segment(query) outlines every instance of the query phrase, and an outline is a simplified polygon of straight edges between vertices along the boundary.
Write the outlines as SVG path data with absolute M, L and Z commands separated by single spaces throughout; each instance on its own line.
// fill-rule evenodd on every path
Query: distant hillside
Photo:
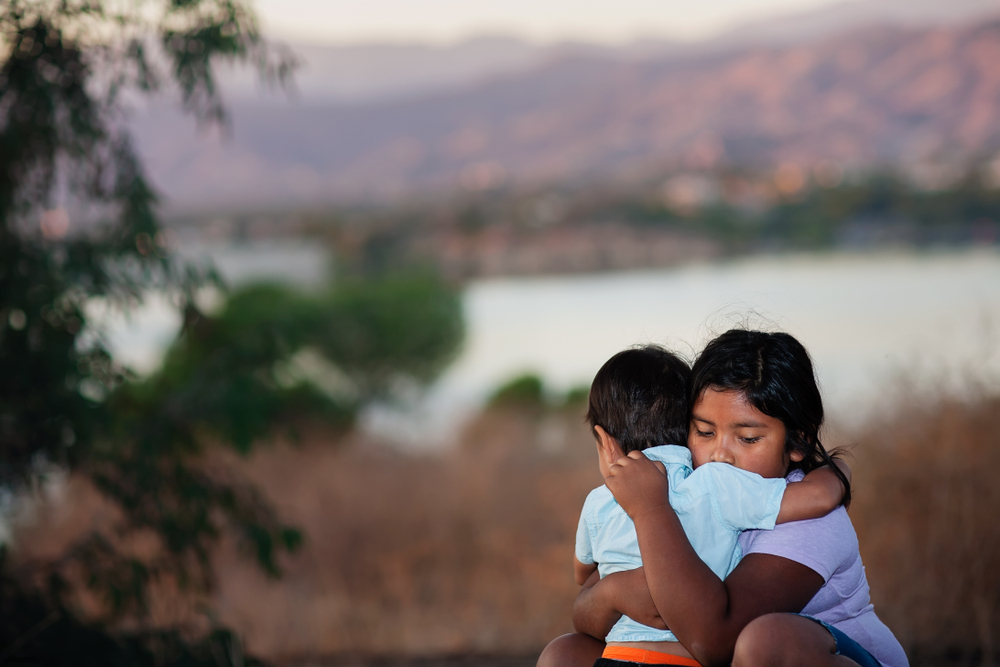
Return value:
M 1000 24 L 999 20 L 972 25 L 926 28 L 868 27 L 803 45 L 740 48 L 729 52 L 676 53 L 641 59 L 614 57 L 599 51 L 570 53 L 527 69 L 494 75 L 491 79 L 444 90 L 390 100 L 350 104 L 328 102 L 256 103 L 240 98 L 233 102 L 234 134 L 228 142 L 198 139 L 191 122 L 165 107 L 152 106 L 135 116 L 136 135 L 154 178 L 177 208 L 274 205 L 386 198 L 415 193 L 601 178 L 631 179 L 672 169 L 699 169 L 728 164 L 769 167 L 789 163 L 807 166 L 829 159 L 848 169 L 900 163 L 929 181 L 970 156 L 991 156 L 1000 150 Z
M 865 27 L 938 27 L 968 23 L 1000 15 L 998 0 L 842 0 L 814 9 L 764 18 L 740 25 L 703 40 L 688 42 L 651 38 L 621 45 L 604 45 L 573 42 L 543 43 L 503 34 L 474 35 L 450 44 L 380 42 L 334 45 L 291 43 L 289 47 L 303 63 L 295 77 L 296 97 L 306 103 L 364 103 L 430 93 L 477 83 L 497 76 L 522 72 L 556 59 L 582 55 L 612 59 L 632 59 L 730 52 L 752 46 L 783 46 L 806 43 Z M 222 82 L 228 97 L 262 102 L 254 74 L 243 68 L 222 72 Z
M 998 16 L 1000 8 L 996 0 L 952 0 L 945 2 L 941 0 L 847 0 L 807 11 L 765 19 L 741 26 L 722 36 L 720 40 L 734 39 L 761 44 L 793 44 L 830 36 L 849 30 L 872 26 L 923 27 L 955 25 Z

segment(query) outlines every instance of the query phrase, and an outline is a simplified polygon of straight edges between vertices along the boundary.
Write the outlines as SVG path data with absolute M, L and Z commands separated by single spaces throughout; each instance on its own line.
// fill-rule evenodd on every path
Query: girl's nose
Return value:
M 734 462 L 731 449 L 726 443 L 721 443 L 713 450 L 710 461 L 715 462 L 726 463 L 732 465 Z

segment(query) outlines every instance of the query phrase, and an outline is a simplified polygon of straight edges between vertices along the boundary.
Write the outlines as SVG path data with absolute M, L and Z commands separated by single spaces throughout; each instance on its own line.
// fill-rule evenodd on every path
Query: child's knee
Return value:
M 536 667 L 590 667 L 601 655 L 604 649 L 604 643 L 597 640 L 590 636 L 578 633 L 572 633 L 558 637 L 548 644 L 539 657 Z
M 789 613 L 774 613 L 759 617 L 747 625 L 738 638 L 734 652 L 733 667 L 780 667 L 805 664 L 824 664 L 835 655 L 836 645 L 831 634 L 820 624 L 808 618 Z
M 750 622 L 739 635 L 734 649 L 733 666 L 746 667 L 764 666 L 773 667 L 783 665 L 790 653 L 789 648 L 794 642 L 794 624 L 789 622 L 793 618 L 799 618 L 790 614 L 775 613 L 759 617 Z

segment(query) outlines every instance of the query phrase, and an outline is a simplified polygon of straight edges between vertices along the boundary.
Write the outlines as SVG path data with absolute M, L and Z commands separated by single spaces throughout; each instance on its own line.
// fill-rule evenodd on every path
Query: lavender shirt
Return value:
M 845 633 L 867 650 L 886 667 L 908 667 L 908 660 L 899 642 L 877 616 L 870 601 L 869 588 L 859 552 L 857 536 L 845 509 L 841 506 L 823 518 L 779 524 L 771 531 L 755 530 L 742 533 L 739 542 L 744 554 L 757 553 L 775 555 L 803 564 L 822 576 L 824 584 L 801 612 L 830 624 Z M 789 482 L 801 480 L 801 474 L 796 471 L 787 477 Z

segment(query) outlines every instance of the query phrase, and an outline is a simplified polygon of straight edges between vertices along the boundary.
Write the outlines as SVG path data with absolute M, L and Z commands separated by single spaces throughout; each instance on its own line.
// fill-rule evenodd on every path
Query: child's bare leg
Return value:
M 548 644 L 539 657 L 536 667 L 591 667 L 602 654 L 605 647 L 604 643 L 588 635 L 577 633 L 561 635 Z
M 817 667 L 859 667 L 856 662 L 835 652 L 837 648 L 836 640 L 827 629 L 813 620 L 795 614 L 775 613 L 759 617 L 747 625 L 741 633 L 736 643 L 732 667 L 788 667 L 806 665 Z

